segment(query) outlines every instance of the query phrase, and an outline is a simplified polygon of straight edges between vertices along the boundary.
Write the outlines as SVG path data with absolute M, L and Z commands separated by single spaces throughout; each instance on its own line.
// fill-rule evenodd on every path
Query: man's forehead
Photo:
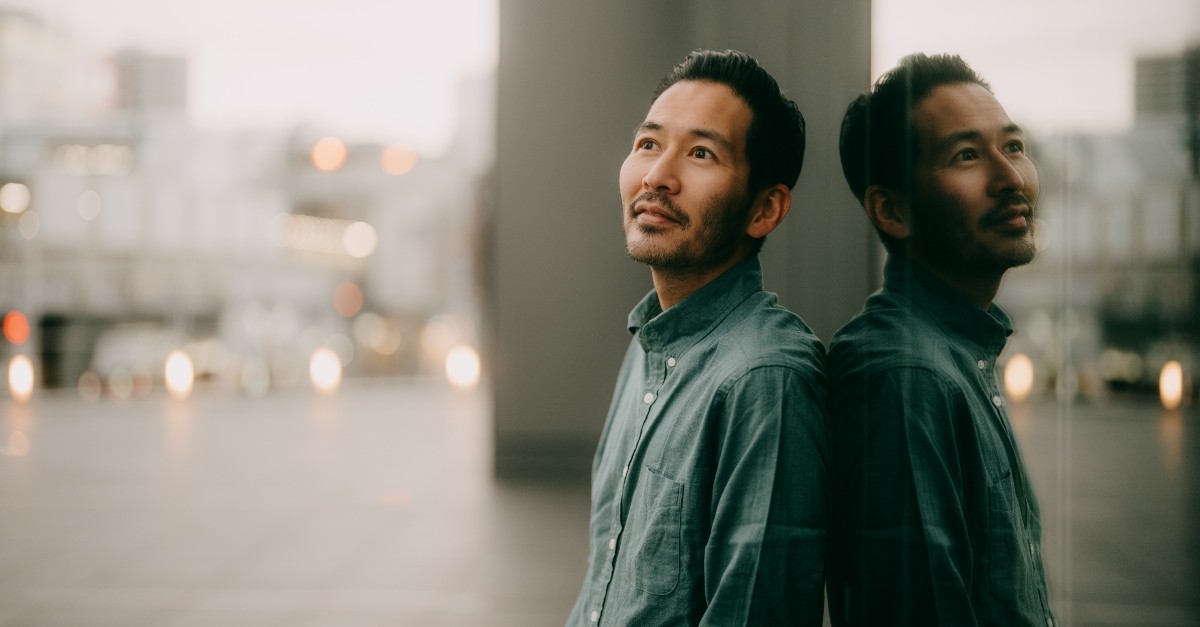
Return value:
M 652 104 L 641 126 L 665 129 L 669 127 L 710 128 L 726 133 L 737 130 L 744 132 L 749 126 L 750 112 L 749 105 L 727 85 L 718 82 L 688 80 L 675 83 L 656 98 Z M 735 140 L 740 138 L 730 137 Z
M 972 82 L 938 86 L 913 109 L 913 124 L 922 142 L 938 142 L 948 137 L 973 133 L 982 135 L 997 133 L 1008 134 L 1021 132 L 1020 127 L 1014 124 L 998 100 L 984 87 Z

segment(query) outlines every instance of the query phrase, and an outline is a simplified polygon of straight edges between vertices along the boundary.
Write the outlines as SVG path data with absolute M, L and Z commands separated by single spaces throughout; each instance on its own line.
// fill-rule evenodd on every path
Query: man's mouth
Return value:
M 986 228 L 998 228 L 1008 230 L 1027 229 L 1032 226 L 1032 208 L 1024 198 L 1016 198 L 989 212 L 984 222 Z
M 647 226 L 665 226 L 671 224 L 686 225 L 687 221 L 686 215 L 671 205 L 669 201 L 663 199 L 651 198 L 644 195 L 635 200 L 631 207 L 630 212 L 633 219 L 640 224 Z

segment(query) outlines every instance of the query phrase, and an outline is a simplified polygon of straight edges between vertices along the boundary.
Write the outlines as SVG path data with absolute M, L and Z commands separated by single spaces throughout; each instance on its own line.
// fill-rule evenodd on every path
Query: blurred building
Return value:
M 117 105 L 121 110 L 141 112 L 185 112 L 187 105 L 187 60 L 179 56 L 152 54 L 136 50 L 124 50 L 117 53 L 114 60 L 117 70 Z
M 11 201 L 0 214 L 0 310 L 24 311 L 35 331 L 26 346 L 2 345 L 3 357 L 19 351 L 35 357 L 42 386 L 70 387 L 87 371 L 106 381 L 114 372 L 155 383 L 169 349 L 188 349 L 199 375 L 257 391 L 305 379 L 309 354 L 320 345 L 335 348 L 351 375 L 428 373 L 452 344 L 476 341 L 477 304 L 471 280 L 474 255 L 469 228 L 476 212 L 479 182 L 490 167 L 490 154 L 459 149 L 431 157 L 399 145 L 347 144 L 317 129 L 299 128 L 289 133 L 201 132 L 187 123 L 187 58 L 126 49 L 105 60 L 81 57 L 49 27 L 23 14 L 0 14 L 0 183 Z M 107 86 L 78 94 L 37 77 L 71 77 L 70 58 L 110 69 Z M 464 104 L 465 128 L 488 127 L 492 80 L 480 79 L 463 94 L 485 102 Z

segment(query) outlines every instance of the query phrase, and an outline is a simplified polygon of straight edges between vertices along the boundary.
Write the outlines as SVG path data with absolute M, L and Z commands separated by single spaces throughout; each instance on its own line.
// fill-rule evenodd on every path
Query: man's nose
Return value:
M 659 191 L 671 194 L 677 193 L 679 188 L 679 182 L 677 169 L 674 158 L 668 152 L 658 156 L 650 166 L 642 180 L 643 188 L 648 190 Z

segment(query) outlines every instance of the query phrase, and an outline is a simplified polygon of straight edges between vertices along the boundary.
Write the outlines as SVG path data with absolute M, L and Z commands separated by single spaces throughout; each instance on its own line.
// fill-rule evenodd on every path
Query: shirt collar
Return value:
M 705 336 L 736 306 L 752 294 L 762 290 L 761 264 L 755 253 L 739 262 L 689 296 L 664 312 L 661 308 L 656 290 L 649 292 L 628 315 L 628 328 L 647 351 L 658 349 L 676 354 L 680 354 Z
M 903 255 L 889 255 L 884 272 L 884 289 L 904 295 L 929 316 L 944 330 L 998 351 L 1003 348 L 1006 340 L 1013 332 L 1012 321 L 1004 310 L 993 303 L 985 310 L 919 265 Z

